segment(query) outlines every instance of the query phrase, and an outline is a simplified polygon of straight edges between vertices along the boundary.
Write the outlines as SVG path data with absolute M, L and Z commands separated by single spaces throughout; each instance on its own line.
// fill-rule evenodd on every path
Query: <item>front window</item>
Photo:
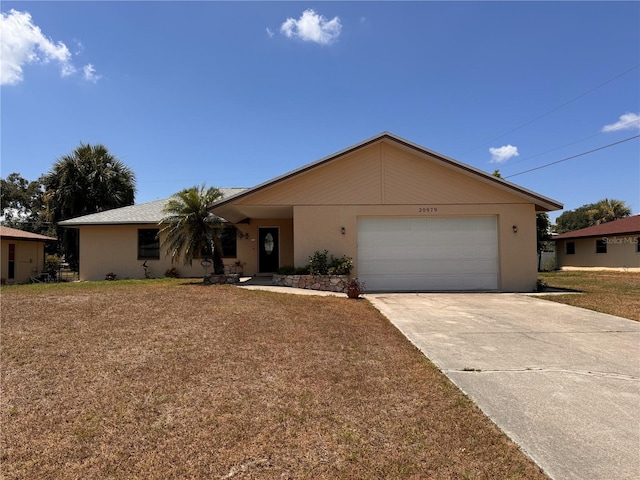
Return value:
M 596 253 L 607 253 L 607 244 L 605 240 L 596 240 Z
M 575 254 L 575 242 L 567 242 L 566 245 L 566 253 L 567 255 L 571 255 Z
M 222 257 L 225 258 L 237 258 L 237 231 L 235 227 L 226 227 L 222 229 L 221 235 Z
M 138 260 L 153 259 L 160 259 L 160 242 L 158 237 L 159 229 L 138 229 Z
M 237 258 L 237 230 L 234 226 L 215 228 L 215 235 L 217 235 L 220 241 L 222 251 L 220 256 L 223 258 Z M 197 258 L 212 258 L 211 250 L 209 246 L 205 246 L 202 250 Z

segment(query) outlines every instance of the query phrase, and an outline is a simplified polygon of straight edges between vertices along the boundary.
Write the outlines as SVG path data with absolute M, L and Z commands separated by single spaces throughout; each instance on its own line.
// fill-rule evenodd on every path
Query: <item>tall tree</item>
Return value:
M 631 214 L 631 210 L 624 201 L 606 198 L 597 202 L 581 206 L 574 210 L 570 210 L 562 213 L 556 220 L 555 232 L 559 233 L 563 233 L 580 229 L 626 217 Z
M 41 181 L 30 181 L 24 178 L 18 173 L 10 173 L 5 179 L 0 179 L 0 206 L 4 219 L 2 223 L 7 226 L 45 235 L 53 234 L 49 231 L 49 227 L 43 214 L 43 193 Z
M 591 225 L 596 225 L 604 223 L 629 216 L 631 214 L 631 210 L 624 201 L 606 198 L 592 205 L 594 207 L 589 209 L 588 213 Z
M 135 175 L 124 163 L 112 155 L 104 145 L 81 144 L 71 154 L 65 155 L 56 161 L 50 171 L 41 178 L 45 188 L 45 200 L 48 213 L 52 221 L 56 222 L 78 216 L 130 205 L 134 204 L 135 190 Z
M 541 269 L 542 253 L 544 251 L 552 237 L 551 236 L 551 221 L 547 213 L 540 213 L 536 215 L 537 244 L 538 258 L 538 271 L 542 270 Z
M 210 213 L 208 209 L 214 202 L 222 198 L 223 194 L 218 188 L 201 185 L 182 190 L 171 197 L 168 201 L 164 209 L 165 216 L 160 223 L 167 225 L 159 232 L 165 235 L 162 246 L 175 263 L 182 256 L 185 265 L 191 265 L 194 259 L 200 256 L 211 256 L 213 260 L 214 273 L 223 275 L 224 271 L 220 231 L 223 225 L 221 219 Z
M 135 190 L 135 175 L 124 163 L 112 155 L 104 145 L 99 144 L 93 145 L 81 143 L 73 152 L 58 159 L 50 171 L 41 178 L 45 191 L 44 197 L 45 211 L 48 221 L 55 223 L 75 217 L 130 205 L 134 204 Z M 59 233 L 58 238 L 62 238 L 64 248 L 68 262 L 77 267 L 77 253 L 78 245 L 77 232 L 73 229 L 68 229 Z

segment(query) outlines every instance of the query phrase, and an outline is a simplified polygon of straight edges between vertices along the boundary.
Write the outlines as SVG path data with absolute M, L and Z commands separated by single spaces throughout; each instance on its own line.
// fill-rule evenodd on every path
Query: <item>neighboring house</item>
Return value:
M 627 217 L 555 236 L 558 268 L 563 269 L 620 269 L 640 271 L 640 215 Z
M 210 211 L 238 227 L 234 256 L 226 260 L 229 264 L 241 263 L 244 275 L 269 275 L 283 266 L 304 266 L 315 251 L 327 250 L 335 256 L 347 255 L 354 259 L 354 275 L 365 281 L 369 291 L 528 291 L 535 290 L 537 274 L 536 213 L 562 209 L 562 204 L 485 172 L 443 156 L 388 133 L 384 133 L 342 151 L 250 189 L 242 190 L 215 203 Z M 143 278 L 141 264 L 145 258 L 154 276 L 162 276 L 168 261 L 146 230 L 156 229 L 164 200 L 104 212 L 62 222 L 62 226 L 80 228 L 80 280 L 98 280 L 111 270 L 120 277 Z M 202 267 L 195 262 L 192 270 L 176 265 L 183 276 L 202 276 Z M 155 209 L 158 214 L 141 213 Z M 146 245 L 154 255 L 150 259 Z
M 46 242 L 55 242 L 56 238 L 50 237 L 29 232 L 4 226 L 0 226 L 0 238 L 1 250 L 0 255 L 1 261 L 0 276 L 2 284 L 9 283 L 29 283 L 31 278 L 39 278 L 44 271 L 45 267 L 45 256 L 44 247 Z

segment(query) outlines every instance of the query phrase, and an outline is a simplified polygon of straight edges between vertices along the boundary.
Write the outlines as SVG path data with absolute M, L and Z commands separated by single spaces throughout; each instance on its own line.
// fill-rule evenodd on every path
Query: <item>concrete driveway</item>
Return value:
M 640 323 L 519 294 L 366 294 L 367 298 L 462 390 L 553 479 L 640 479 Z

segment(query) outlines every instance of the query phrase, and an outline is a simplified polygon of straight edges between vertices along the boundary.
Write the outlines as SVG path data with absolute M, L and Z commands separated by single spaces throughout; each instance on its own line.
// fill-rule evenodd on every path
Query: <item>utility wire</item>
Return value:
M 556 111 L 573 102 L 612 82 L 622 76 L 640 67 L 640 63 L 602 83 L 581 94 L 554 108 L 506 132 L 501 134 L 482 144 L 456 157 L 461 157 L 487 145 L 500 138 L 531 124 L 541 118 Z
M 565 144 L 558 146 L 546 151 L 542 152 L 520 159 L 513 161 L 509 161 L 509 163 L 501 166 L 501 170 L 511 167 L 517 164 L 528 160 L 560 149 L 568 146 L 573 145 L 598 136 L 609 133 L 601 131 L 599 133 Z M 636 119 L 620 125 L 620 128 L 626 128 L 624 127 L 637 123 L 640 127 L 640 119 Z
M 514 174 L 503 177 L 504 178 L 510 178 L 544 168 L 563 162 L 582 156 L 601 150 L 635 139 L 640 137 L 640 134 L 619 141 L 585 152 L 575 155 L 556 161 L 537 167 L 530 169 Z

